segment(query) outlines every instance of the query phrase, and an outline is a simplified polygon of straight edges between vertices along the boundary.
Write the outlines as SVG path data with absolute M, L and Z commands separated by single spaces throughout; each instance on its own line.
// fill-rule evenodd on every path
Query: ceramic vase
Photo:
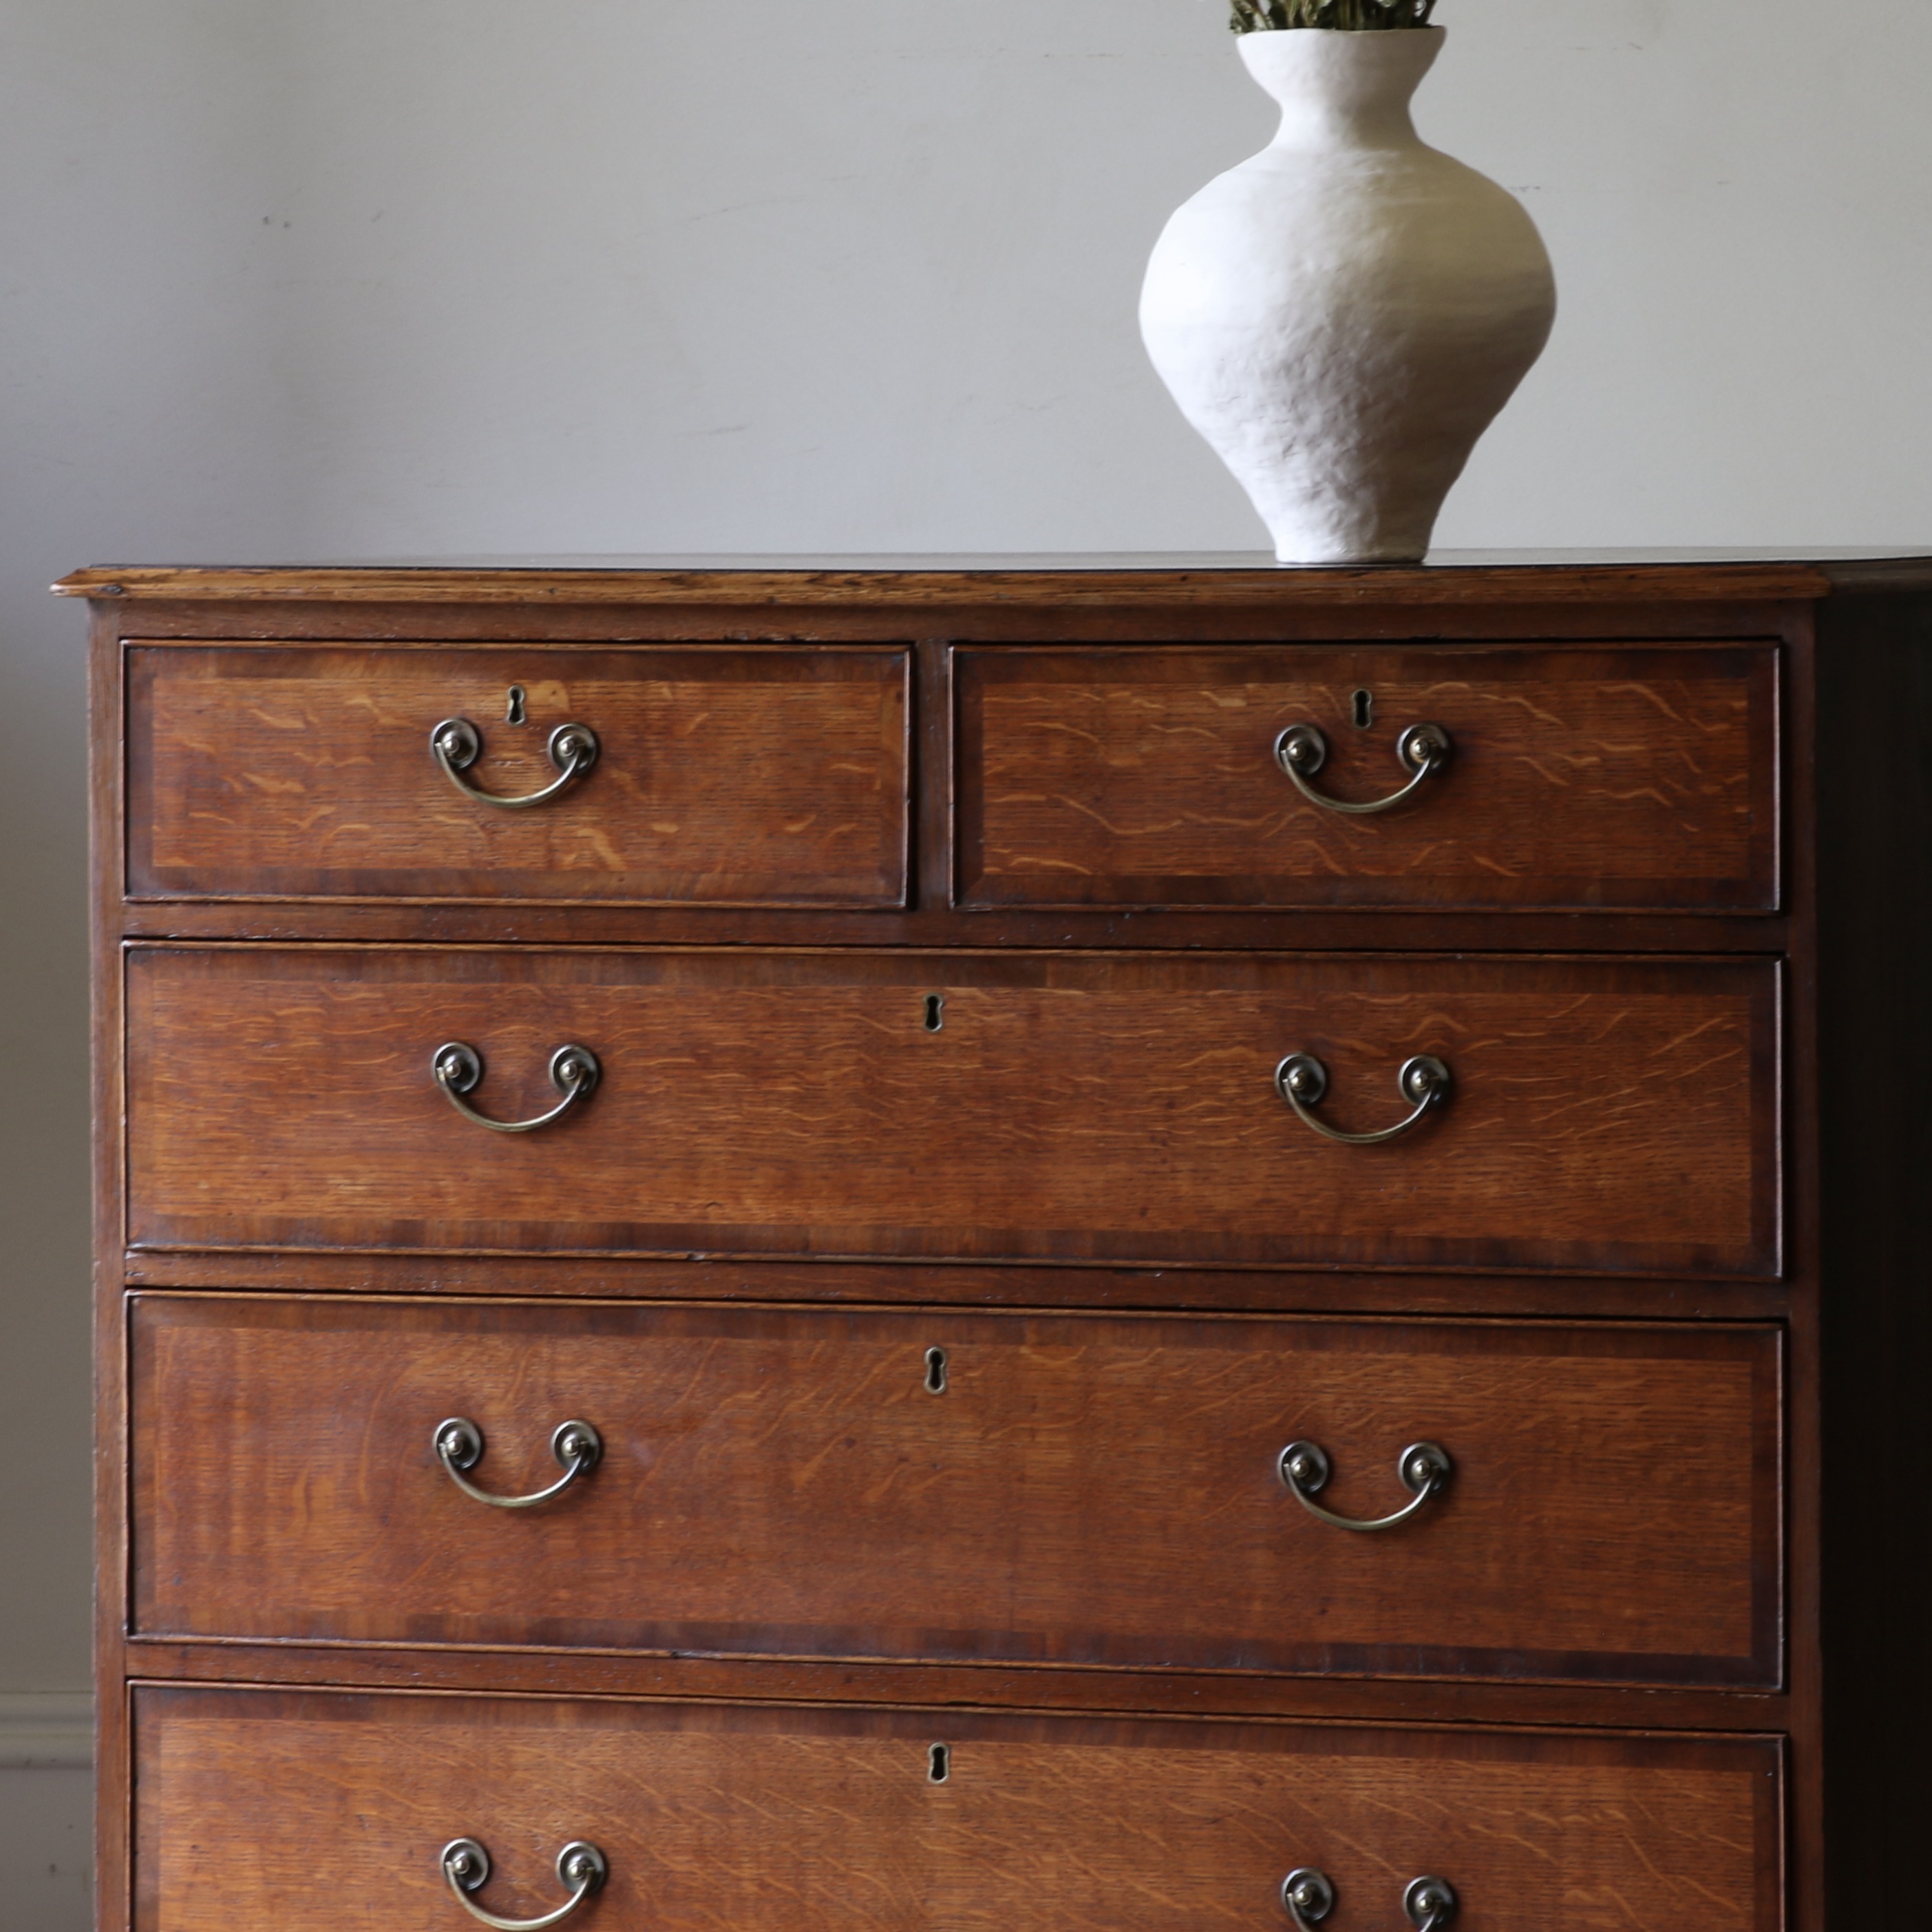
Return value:
M 1173 215 L 1153 253 L 1142 298 L 1142 332 L 1154 364 L 1188 419 L 1226 463 L 1269 527 L 1282 562 L 1400 562 L 1424 556 L 1442 504 L 1480 436 L 1542 351 L 1555 316 L 1555 288 L 1548 256 L 1530 217 L 1507 190 L 1419 140 L 1409 102 L 1443 45 L 1443 28 L 1359 32 L 1295 28 L 1247 34 L 1237 42 L 1250 72 L 1282 107 L 1281 129 L 1268 148 L 1213 182 Z

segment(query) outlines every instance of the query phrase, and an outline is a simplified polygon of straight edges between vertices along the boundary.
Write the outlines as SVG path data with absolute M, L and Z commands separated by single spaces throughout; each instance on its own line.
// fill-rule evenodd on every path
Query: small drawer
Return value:
M 1770 644 L 1597 650 L 1400 646 L 1088 650 L 962 649 L 956 655 L 957 898 L 962 905 L 1480 908 L 1734 912 L 1771 910 L 1778 904 L 1777 647 Z M 1401 755 L 1422 726 L 1441 734 L 1435 759 Z M 1300 730 L 1294 772 L 1281 762 L 1284 734 Z M 1359 810 L 1407 791 L 1390 809 Z
M 344 1926 L 474 1932 L 444 1870 L 445 1849 L 466 1839 L 489 1861 L 475 1901 L 500 1918 L 534 1919 L 568 1902 L 559 1853 L 573 1842 L 592 1846 L 604 1873 L 580 1922 L 604 1932 L 1194 1932 L 1207 1927 L 1294 1929 L 1282 1898 L 1290 1873 L 1318 1873 L 1334 1900 L 1330 1928 L 1410 1928 L 1403 1900 L 1419 1878 L 1446 1886 L 1468 1932 L 1596 1932 L 1694 1925 L 1701 1932 L 1776 1932 L 1782 1921 L 1780 1748 L 1773 1739 L 1068 1719 L 962 1713 L 147 1687 L 133 1693 L 138 1792 L 134 1849 L 135 1932 L 337 1932 Z
M 1288 1264 L 1772 1276 L 1779 1269 L 1778 964 L 1773 962 L 1359 955 L 1160 955 L 258 946 L 135 948 L 128 964 L 128 1231 L 136 1245 Z M 1334 1134 L 1391 1135 L 1384 1144 L 1339 1144 Z
M 1773 1328 L 986 1316 L 589 1305 L 141 1296 L 132 1316 L 134 1628 L 145 1635 L 630 1649 L 740 1654 L 1773 1687 L 1780 1679 L 1780 1349 Z M 568 1423 L 594 1431 L 594 1460 L 556 1437 Z M 1349 1527 L 1404 1512 L 1382 1534 Z M 1432 1474 L 1407 1466 L 1421 1443 Z
M 130 646 L 128 652 L 128 892 L 135 898 L 560 901 L 618 904 L 885 907 L 902 904 L 908 882 L 909 653 L 902 648 L 338 649 L 228 644 Z M 462 728 L 440 760 L 432 736 L 443 724 Z

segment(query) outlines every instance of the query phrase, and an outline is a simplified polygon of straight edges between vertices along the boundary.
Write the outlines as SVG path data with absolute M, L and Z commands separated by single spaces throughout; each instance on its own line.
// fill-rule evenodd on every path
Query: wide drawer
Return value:
M 334 1932 L 346 1925 L 461 1932 L 474 1924 L 450 1892 L 441 1857 L 458 1838 L 482 1846 L 492 1869 L 476 1900 L 500 1917 L 533 1918 L 565 1902 L 557 1855 L 574 1840 L 602 1854 L 608 1877 L 569 1922 L 608 1932 L 1094 1932 L 1287 1928 L 1281 1889 L 1290 1871 L 1318 1870 L 1333 1887 L 1335 1927 L 1408 1928 L 1402 1900 L 1415 1878 L 1446 1880 L 1468 1932 L 1620 1932 L 1633 1927 L 1696 1926 L 1702 1932 L 1774 1932 L 1781 1922 L 1781 1764 L 1774 1740 L 1057 1719 L 975 1714 L 149 1688 L 136 1690 L 135 1924 L 140 1932 Z
M 974 1316 L 591 1306 L 141 1297 L 132 1322 L 134 1627 L 146 1634 L 560 1646 L 751 1654 L 1774 1685 L 1780 1622 L 1778 1332 L 1750 1328 Z M 434 1446 L 452 1418 L 473 1425 L 484 1453 L 458 1472 L 489 1495 L 528 1496 L 560 1481 L 551 1438 L 566 1421 L 588 1422 L 602 1444 L 596 1465 L 542 1504 L 497 1509 L 463 1492 Z M 1316 1504 L 1354 1521 L 1414 1511 L 1387 1533 L 1354 1534 L 1304 1509 L 1280 1474 L 1282 1450 L 1312 1442 L 1331 1466 Z M 1421 1440 L 1446 1452 L 1448 1472 L 1432 1493 L 1400 1480 L 1402 1453 Z
M 1400 647 L 961 650 L 956 655 L 957 896 L 963 904 L 1482 908 L 1736 911 L 1768 910 L 1778 903 L 1777 649 L 1768 645 L 1603 649 Z M 1282 732 L 1312 726 L 1327 754 L 1306 782 L 1310 793 L 1355 806 L 1390 797 L 1418 777 L 1397 753 L 1404 732 L 1423 724 L 1448 734 L 1447 762 L 1396 809 L 1364 816 L 1336 812 L 1300 790 L 1276 757 Z
M 962 955 L 254 946 L 134 949 L 127 978 L 128 1232 L 136 1244 L 1140 1259 L 1772 1274 L 1778 1266 L 1778 972 L 1774 962 L 1366 956 Z M 532 1120 L 560 1104 L 549 1070 L 560 1046 L 586 1047 L 603 1069 L 587 1100 L 539 1132 L 499 1135 L 461 1117 L 434 1075 L 442 1047 L 472 1046 L 484 1071 L 465 1103 L 505 1120 Z M 1449 1071 L 1449 1096 L 1391 1143 L 1339 1145 L 1318 1130 L 1378 1131 L 1414 1112 L 1397 1071 L 1431 1055 Z M 1318 1058 L 1330 1076 L 1328 1097 L 1298 1118 L 1276 1088 L 1278 1065 L 1296 1053 Z
M 217 644 L 130 646 L 128 655 L 128 892 L 147 898 L 521 899 L 758 905 L 898 906 L 904 898 L 908 838 L 908 652 L 904 649 L 716 647 L 551 651 L 525 646 L 362 650 Z M 461 784 L 497 798 L 528 797 L 564 777 L 548 748 L 559 726 L 586 726 L 597 740 L 595 764 L 544 803 L 512 810 L 466 794 L 432 754 L 432 730 L 452 718 L 469 722 L 481 746 Z

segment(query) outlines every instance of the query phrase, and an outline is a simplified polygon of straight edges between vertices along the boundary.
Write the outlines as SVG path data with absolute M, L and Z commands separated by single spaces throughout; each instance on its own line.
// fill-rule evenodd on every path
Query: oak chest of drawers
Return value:
M 1922 1392 L 1932 1372 L 1927 1243 L 1932 564 L 1544 563 L 1356 572 L 1020 560 L 950 568 L 96 570 L 62 586 L 94 603 L 98 986 L 102 1932 L 573 1923 L 608 1932 L 1859 1932 L 1917 1918 L 1928 1724 Z

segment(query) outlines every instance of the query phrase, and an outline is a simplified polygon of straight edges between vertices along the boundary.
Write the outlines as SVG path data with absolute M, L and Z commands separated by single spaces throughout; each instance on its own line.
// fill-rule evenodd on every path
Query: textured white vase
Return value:
M 1547 254 L 1529 216 L 1504 189 L 1420 141 L 1409 116 L 1412 95 L 1441 50 L 1443 29 L 1288 30 L 1246 34 L 1238 42 L 1249 71 L 1283 108 L 1280 130 L 1269 148 L 1210 183 L 1174 214 L 1153 253 L 1142 298 L 1142 332 L 1155 365 L 1186 416 L 1242 483 L 1273 535 L 1280 560 L 1298 563 L 1414 560 L 1425 554 L 1440 507 L 1475 444 L 1544 349 L 1556 313 L 1555 287 Z

